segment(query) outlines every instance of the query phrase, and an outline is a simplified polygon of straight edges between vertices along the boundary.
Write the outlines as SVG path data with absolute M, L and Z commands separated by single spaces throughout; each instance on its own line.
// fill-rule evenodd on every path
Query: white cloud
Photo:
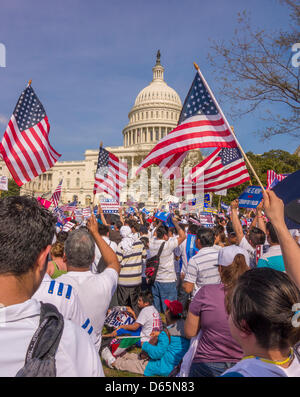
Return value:
M 7 117 L 1 114 L 0 115 L 0 125 L 2 125 L 6 126 L 8 124 L 8 120 Z

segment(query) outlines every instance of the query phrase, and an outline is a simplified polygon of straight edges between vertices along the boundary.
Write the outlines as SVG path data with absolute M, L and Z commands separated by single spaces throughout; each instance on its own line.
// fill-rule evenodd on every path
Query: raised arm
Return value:
M 252 222 L 249 229 L 250 229 L 253 227 L 257 227 L 266 233 L 266 224 L 264 220 L 264 218 L 262 214 L 263 206 L 263 201 L 261 201 L 258 205 L 256 209 L 256 213 L 255 217 Z
M 124 220 L 122 211 L 122 207 L 120 205 L 119 212 L 120 220 L 124 226 Z
M 102 208 L 100 202 L 98 205 L 98 213 L 100 216 L 101 220 L 104 225 L 108 226 L 108 225 L 104 216 Z
M 292 237 L 285 223 L 284 218 L 284 204 L 280 198 L 272 191 L 265 191 L 263 194 L 263 200 L 264 210 L 267 216 L 270 220 L 276 232 L 281 248 L 284 261 L 285 267 L 287 273 L 295 283 L 299 289 L 300 287 L 300 247 Z
M 99 249 L 103 259 L 107 264 L 107 268 L 111 268 L 117 271 L 118 275 L 120 272 L 120 264 L 117 258 L 116 254 L 113 250 L 105 241 L 100 235 L 98 231 L 98 223 L 93 213 L 92 215 L 87 222 L 87 226 L 95 241 Z
M 240 220 L 238 216 L 238 207 L 239 203 L 237 198 L 236 200 L 232 201 L 231 204 L 231 214 L 230 216 L 233 228 L 236 235 L 237 237 L 238 243 L 239 245 L 244 236 L 243 229 Z
M 172 220 L 177 232 L 179 236 L 177 240 L 178 240 L 178 245 L 180 245 L 186 238 L 185 232 L 181 229 L 178 223 L 178 222 L 174 216 L 172 219 Z

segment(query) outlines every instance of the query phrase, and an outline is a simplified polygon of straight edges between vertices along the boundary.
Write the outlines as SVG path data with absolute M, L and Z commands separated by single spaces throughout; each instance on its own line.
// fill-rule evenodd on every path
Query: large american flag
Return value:
M 94 186 L 94 195 L 98 192 L 103 192 L 108 194 L 118 202 L 120 202 L 120 192 L 123 186 L 126 184 L 128 171 L 126 163 L 119 160 L 119 158 L 105 149 L 100 146 L 97 167 Z
M 180 184 L 176 187 L 176 195 L 180 197 L 189 194 L 195 194 L 203 192 L 214 192 L 233 187 L 250 180 L 250 177 L 244 161 L 240 151 L 238 148 L 220 148 L 215 150 L 212 154 L 192 169 L 186 177 L 182 179 Z
M 57 207 L 60 200 L 62 189 L 62 184 L 63 180 L 62 178 L 58 185 L 51 197 L 50 200 L 55 208 Z
M 275 171 L 271 170 L 267 170 L 267 189 L 271 189 L 279 182 L 280 182 L 288 176 L 290 174 L 277 174 Z
M 197 72 L 191 87 L 185 100 L 180 116 L 178 126 L 169 133 L 168 135 L 161 139 L 143 161 L 137 171 L 137 175 L 142 168 L 146 168 L 153 164 L 159 165 L 162 168 L 168 168 L 180 165 L 180 160 L 182 161 L 189 150 L 198 148 L 217 147 L 228 147 L 235 148 L 237 145 L 231 130 L 218 109 L 218 106 L 210 94 L 207 84 Z
M 61 155 L 54 150 L 49 141 L 49 136 L 50 127 L 46 113 L 44 108 L 31 86 L 32 85 L 28 85 L 21 95 L 15 108 L 7 127 L 0 145 L 0 153 L 16 183 L 20 186 L 48 170 L 54 165 Z

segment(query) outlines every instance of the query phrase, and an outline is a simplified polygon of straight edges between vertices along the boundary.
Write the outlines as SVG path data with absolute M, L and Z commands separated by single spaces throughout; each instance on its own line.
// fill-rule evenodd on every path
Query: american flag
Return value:
M 100 147 L 99 152 L 98 161 L 95 179 L 94 190 L 94 195 L 98 192 L 104 192 L 108 194 L 112 197 L 118 202 L 120 201 L 120 192 L 123 186 L 126 184 L 128 171 L 126 163 L 120 161 L 118 157 L 104 149 L 105 148 Z
M 31 86 L 32 85 L 28 85 L 21 95 L 15 108 L 7 127 L 0 145 L 0 153 L 17 185 L 21 186 L 25 183 L 30 181 L 39 175 L 47 171 L 54 165 L 61 155 L 56 152 L 50 144 L 48 134 L 49 136 L 50 127 L 46 113 L 44 108 Z
M 59 183 L 57 187 L 51 197 L 50 200 L 55 208 L 57 207 L 60 200 L 62 190 L 62 186 L 63 178 Z
M 91 208 L 89 207 L 84 208 L 82 210 L 82 214 L 84 217 L 85 218 L 89 218 L 91 215 Z
M 60 208 L 64 211 L 75 211 L 73 210 L 77 209 L 77 205 L 78 203 L 76 199 L 71 203 L 69 203 L 61 207 Z
M 184 196 L 188 194 L 195 194 L 202 191 L 207 192 L 213 192 L 233 187 L 250 180 L 250 177 L 244 161 L 240 151 L 238 148 L 223 148 L 215 150 L 215 151 L 203 161 L 192 169 L 186 178 L 183 178 L 181 182 L 177 187 L 176 192 L 176 196 Z M 195 176 L 197 176 L 197 182 L 195 182 Z
M 184 103 L 179 120 L 178 126 L 166 136 L 162 138 L 142 162 L 137 172 L 138 175 L 142 168 L 146 168 L 153 164 L 167 168 L 173 166 L 179 166 L 179 159 L 183 160 L 187 151 L 198 148 L 215 147 L 236 147 L 237 145 L 231 130 L 218 109 L 218 105 L 210 94 L 207 84 L 201 76 L 197 73 L 190 89 Z M 162 161 L 166 163 L 161 165 Z
M 290 174 L 277 174 L 275 171 L 271 170 L 267 170 L 267 189 L 271 189 L 279 182 L 280 182 L 288 176 Z

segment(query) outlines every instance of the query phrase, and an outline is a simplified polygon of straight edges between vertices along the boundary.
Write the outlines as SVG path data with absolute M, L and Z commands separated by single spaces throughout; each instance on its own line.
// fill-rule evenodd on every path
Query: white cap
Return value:
M 218 261 L 217 265 L 224 266 L 228 266 L 232 264 L 236 255 L 240 254 L 244 255 L 246 263 L 249 267 L 250 260 L 249 262 L 249 256 L 248 252 L 244 249 L 236 245 L 230 245 L 219 250 L 218 259 Z

